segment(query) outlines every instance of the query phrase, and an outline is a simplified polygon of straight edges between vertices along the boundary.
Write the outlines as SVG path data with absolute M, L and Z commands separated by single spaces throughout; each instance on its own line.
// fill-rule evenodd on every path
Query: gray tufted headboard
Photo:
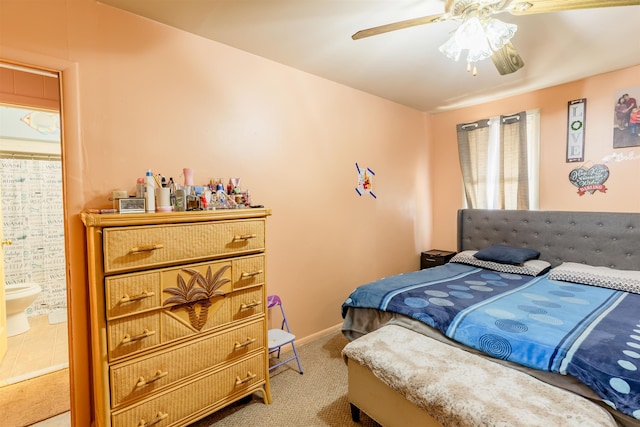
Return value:
M 589 212 L 463 209 L 458 211 L 458 251 L 467 250 L 478 250 L 494 244 L 507 244 L 512 246 L 533 248 L 541 252 L 540 258 L 556 266 L 565 261 L 630 270 L 640 270 L 640 213 L 611 213 Z

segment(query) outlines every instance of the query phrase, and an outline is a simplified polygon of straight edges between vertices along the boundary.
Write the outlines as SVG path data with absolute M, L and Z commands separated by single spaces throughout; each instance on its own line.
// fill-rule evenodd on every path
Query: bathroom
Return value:
M 6 308 L 7 347 L 5 355 L 0 354 L 0 387 L 16 386 L 50 373 L 68 369 L 67 300 L 65 246 L 63 215 L 63 196 L 58 77 L 44 71 L 26 70 L 0 63 L 0 72 L 3 83 L 0 88 L 0 207 L 2 250 L 4 270 L 4 301 L 0 301 Z M 6 81 L 14 81 L 13 89 L 7 88 Z

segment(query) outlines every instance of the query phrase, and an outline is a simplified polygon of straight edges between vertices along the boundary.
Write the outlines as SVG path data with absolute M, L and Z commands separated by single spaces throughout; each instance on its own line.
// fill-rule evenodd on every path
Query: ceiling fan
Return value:
M 463 50 L 467 50 L 467 71 L 471 71 L 473 63 L 473 76 L 477 73 L 475 62 L 491 57 L 498 71 L 502 75 L 513 73 L 524 66 L 524 62 L 511 42 L 518 26 L 503 22 L 492 17 L 497 14 L 508 13 L 515 15 L 522 15 L 546 13 L 571 10 L 620 6 L 640 5 L 640 0 L 446 0 L 444 13 L 415 18 L 358 31 L 351 38 L 355 40 L 415 26 L 440 22 L 449 20 L 460 21 L 460 25 L 448 41 L 440 47 L 440 51 L 450 58 L 458 61 Z

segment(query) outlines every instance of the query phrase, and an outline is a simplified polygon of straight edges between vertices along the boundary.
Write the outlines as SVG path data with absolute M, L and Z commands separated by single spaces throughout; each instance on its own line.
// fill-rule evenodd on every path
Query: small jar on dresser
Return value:
M 261 392 L 264 402 L 271 403 L 269 382 L 266 314 L 265 231 L 266 219 L 271 213 L 269 208 L 137 214 L 81 214 L 86 230 L 91 323 L 93 394 L 95 425 L 108 427 L 185 426 L 255 392 Z

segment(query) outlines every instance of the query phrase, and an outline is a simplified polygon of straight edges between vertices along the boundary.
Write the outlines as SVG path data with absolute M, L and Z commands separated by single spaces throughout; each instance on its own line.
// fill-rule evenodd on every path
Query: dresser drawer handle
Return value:
M 252 373 L 249 371 L 247 371 L 247 376 L 243 379 L 242 379 L 238 376 L 237 375 L 235 384 L 237 385 L 241 385 L 250 381 L 256 378 L 257 376 L 257 374 Z
M 138 335 L 132 336 L 129 334 L 125 334 L 125 335 L 121 341 L 121 344 L 125 344 L 144 339 L 153 335 L 157 332 L 146 329 L 144 329 L 142 333 Z
M 254 338 L 247 337 L 247 340 L 241 343 L 237 341 L 236 342 L 234 347 L 235 349 L 239 349 L 245 347 L 246 347 L 255 342 L 258 339 Z
M 148 252 L 164 248 L 164 244 L 150 244 L 152 245 L 139 246 L 131 248 L 129 253 L 133 253 Z
M 154 419 L 148 422 L 143 419 L 140 420 L 136 427 L 146 427 L 151 426 L 160 422 L 168 417 L 168 413 L 164 413 L 160 411 L 159 411 Z
M 139 388 L 152 383 L 168 375 L 168 371 L 162 372 L 161 370 L 157 370 L 153 377 L 148 380 L 147 380 L 142 376 L 140 376 L 138 381 L 135 386 Z
M 253 308 L 262 304 L 262 302 L 260 301 L 253 301 L 253 302 L 245 304 L 246 303 L 241 304 L 241 309 L 245 310 L 243 309 Z
M 263 270 L 256 270 L 258 271 L 250 272 L 242 272 L 241 277 L 242 278 L 244 279 L 245 278 L 251 277 L 259 275 L 263 273 Z
M 257 234 L 248 234 L 244 235 L 238 235 L 234 236 L 233 240 L 235 241 L 238 240 L 247 240 L 252 239 L 257 237 Z
M 143 292 L 138 295 L 132 296 L 128 296 L 130 295 L 126 294 L 121 298 L 120 303 L 125 303 L 132 302 L 140 300 L 154 296 L 156 294 L 153 292 L 144 290 Z

